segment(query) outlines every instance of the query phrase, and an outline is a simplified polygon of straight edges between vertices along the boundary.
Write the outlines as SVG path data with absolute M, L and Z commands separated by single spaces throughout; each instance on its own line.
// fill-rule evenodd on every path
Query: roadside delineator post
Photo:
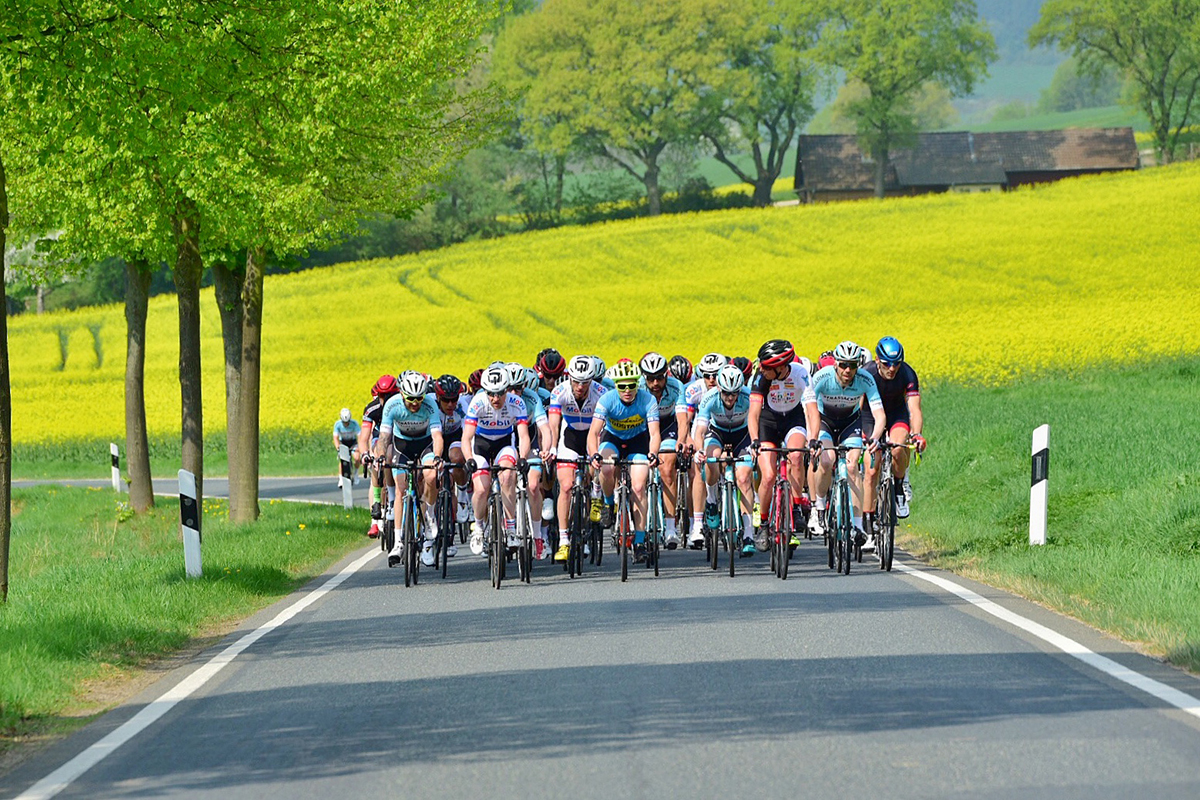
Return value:
M 112 485 L 115 492 L 120 493 L 123 491 L 123 486 L 121 481 L 119 447 L 116 443 L 110 443 Z
M 1029 537 L 1030 545 L 1044 545 L 1046 541 L 1048 468 L 1049 456 L 1049 424 L 1034 429 L 1032 440 L 1032 459 L 1030 513 L 1030 532 Z
M 187 576 L 191 578 L 202 577 L 201 550 L 201 520 L 194 473 L 181 469 L 178 474 L 181 528 L 184 546 L 185 568 Z
M 342 479 L 343 503 L 344 508 L 349 509 L 353 507 L 353 497 L 352 493 L 354 480 L 352 469 L 351 455 L 349 447 L 345 445 L 339 445 L 340 472 Z

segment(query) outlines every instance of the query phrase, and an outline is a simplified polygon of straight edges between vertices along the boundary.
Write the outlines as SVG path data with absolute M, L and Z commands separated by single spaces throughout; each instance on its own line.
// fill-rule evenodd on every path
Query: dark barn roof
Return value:
M 991 133 L 949 132 L 919 134 L 912 147 L 897 149 L 891 153 L 885 183 L 888 190 L 916 187 L 936 187 L 973 184 L 1006 185 L 1014 173 L 1052 173 L 1075 174 L 1082 172 L 1137 169 L 1138 153 L 1131 128 L 1115 128 Z M 867 192 L 873 191 L 874 163 L 862 153 L 855 135 L 800 136 L 795 185 L 796 191 Z

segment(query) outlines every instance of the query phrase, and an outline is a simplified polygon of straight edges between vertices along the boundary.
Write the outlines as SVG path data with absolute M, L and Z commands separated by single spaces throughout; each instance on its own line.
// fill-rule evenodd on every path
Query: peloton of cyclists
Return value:
M 691 434 L 694 448 L 707 459 L 721 457 L 724 450 L 728 447 L 737 461 L 735 468 L 735 479 L 739 490 L 743 536 L 742 557 L 751 556 L 755 551 L 751 513 L 753 505 L 753 464 L 751 458 L 751 441 L 748 423 L 751 400 L 742 370 L 734 364 L 728 364 L 719 371 L 716 377 L 716 387 L 708 391 L 700 401 Z M 706 498 L 704 520 L 711 529 L 719 525 L 717 482 L 722 465 L 705 463 L 704 475 Z

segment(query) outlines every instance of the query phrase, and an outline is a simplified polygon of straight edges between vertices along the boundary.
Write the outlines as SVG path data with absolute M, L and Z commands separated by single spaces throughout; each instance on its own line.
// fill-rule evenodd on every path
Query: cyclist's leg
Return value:
M 663 515 L 664 539 L 669 543 L 676 543 L 678 539 L 675 523 L 676 499 L 676 486 L 677 464 L 676 449 L 677 443 L 675 439 L 668 439 L 663 442 L 659 452 L 659 465 L 658 469 L 661 485 L 664 511 Z
M 856 496 L 856 500 L 862 500 L 857 513 L 872 513 L 875 509 L 878 490 L 878 476 L 882 462 L 880 454 L 864 454 L 863 463 L 863 476 L 861 494 Z M 864 440 L 872 437 L 874 425 L 873 417 L 868 412 L 864 412 L 861 419 L 861 435 Z
M 894 444 L 901 445 L 908 443 L 910 436 L 910 421 L 906 418 L 901 420 L 889 420 L 889 441 Z M 893 451 L 893 472 L 897 481 L 901 481 L 906 476 L 910 461 L 910 450 L 906 449 L 897 449 Z
M 633 521 L 635 531 L 643 535 L 643 540 L 646 528 L 647 494 L 647 486 L 649 478 L 649 464 L 640 462 L 629 467 L 633 509 Z
M 517 476 L 513 470 L 509 469 L 500 473 L 500 484 L 502 505 L 506 521 L 515 520 L 515 507 L 516 503 L 515 496 Z M 506 446 L 500 450 L 496 458 L 496 464 L 505 467 L 514 467 L 517 462 L 517 455 L 515 449 L 510 446 Z
M 757 462 L 761 478 L 757 493 L 761 515 L 765 518 L 769 517 L 771 510 L 771 497 L 777 473 L 777 466 L 778 454 L 769 451 L 777 446 L 777 442 L 764 439 L 760 439 L 762 450 L 759 454 Z
M 788 453 L 788 481 L 791 487 L 792 496 L 799 499 L 803 493 L 806 481 L 804 466 L 804 454 L 799 452 Z M 794 426 L 788 431 L 784 441 L 784 447 L 794 449 L 803 448 L 807 441 L 807 432 L 803 426 Z

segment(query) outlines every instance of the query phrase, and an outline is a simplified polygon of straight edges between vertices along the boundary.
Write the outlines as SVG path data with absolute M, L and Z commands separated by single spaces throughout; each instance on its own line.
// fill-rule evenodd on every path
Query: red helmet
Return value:
M 835 364 L 836 360 L 832 351 L 826 351 L 821 354 L 818 363 L 818 369 L 824 368 Z
M 751 378 L 754 371 L 754 363 L 748 358 L 743 356 L 733 357 L 730 363 L 737 367 L 742 373 L 747 383 Z
M 453 400 L 457 401 L 462 391 L 462 385 L 458 378 L 451 374 L 444 374 L 432 383 L 434 391 L 439 400 Z
M 538 355 L 535 366 L 535 370 L 541 378 L 554 378 L 562 376 L 566 370 L 566 362 L 562 355 L 556 350 L 552 348 L 548 348 Z
M 775 339 L 764 343 L 760 349 L 758 355 L 760 367 L 773 368 L 781 366 L 787 366 L 795 360 L 795 350 L 789 341 L 781 339 Z
M 484 371 L 482 368 L 474 370 L 469 376 L 468 381 L 468 388 L 471 393 L 475 394 L 479 392 L 481 388 L 481 377 Z
M 391 375 L 383 375 L 375 383 L 371 391 L 373 396 L 393 394 L 398 391 L 395 377 Z

